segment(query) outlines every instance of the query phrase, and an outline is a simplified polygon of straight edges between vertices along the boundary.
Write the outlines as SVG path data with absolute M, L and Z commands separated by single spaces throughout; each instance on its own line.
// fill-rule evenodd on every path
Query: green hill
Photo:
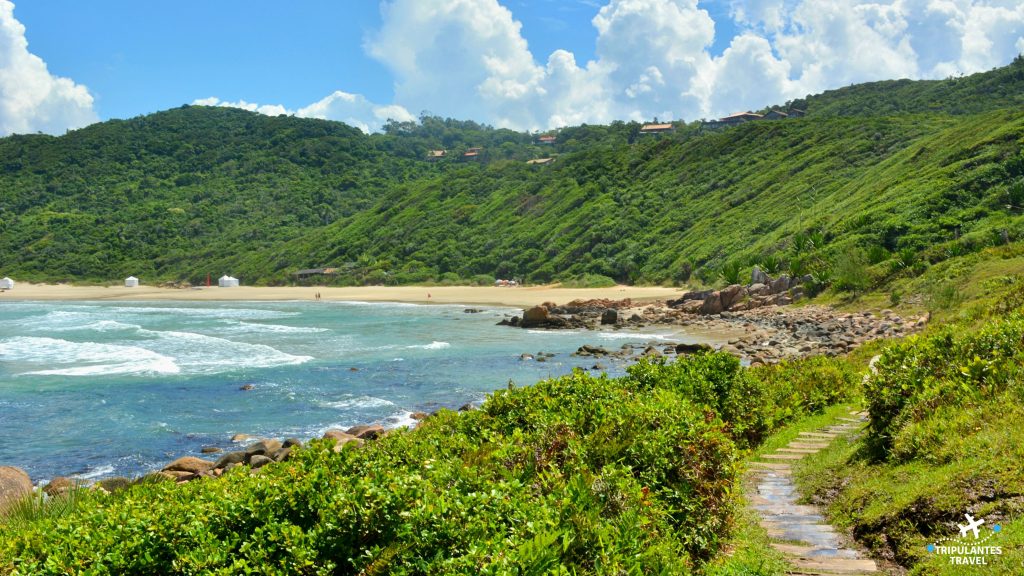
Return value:
M 635 122 L 561 129 L 555 146 L 539 146 L 532 135 L 428 116 L 417 123 L 391 123 L 383 134 L 367 135 L 340 123 L 289 117 L 268 117 L 233 109 L 185 107 L 129 120 L 105 122 L 58 137 L 37 135 L 0 138 L 0 273 L 30 280 L 111 281 L 132 273 L 146 280 L 202 280 L 208 274 L 232 273 L 247 283 L 288 283 L 299 268 L 340 267 L 337 283 L 401 283 L 517 277 L 538 283 L 599 274 L 621 282 L 673 283 L 696 277 L 713 284 L 723 269 L 740 268 L 757 260 L 796 272 L 813 272 L 826 282 L 838 273 L 837 259 L 856 252 L 882 283 L 891 272 L 1018 240 L 1024 235 L 1024 112 L 1024 60 L 975 76 L 942 81 L 865 84 L 809 98 L 808 118 L 750 123 L 725 131 L 704 131 L 699 124 L 680 125 L 673 135 L 641 135 Z M 485 151 L 477 161 L 462 161 L 462 151 L 479 145 Z M 432 148 L 450 152 L 438 163 L 424 159 Z M 555 156 L 553 165 L 528 165 L 526 159 Z

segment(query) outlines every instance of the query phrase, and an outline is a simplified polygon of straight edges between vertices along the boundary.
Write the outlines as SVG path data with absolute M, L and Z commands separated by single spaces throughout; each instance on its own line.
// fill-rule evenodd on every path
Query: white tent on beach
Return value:
M 218 279 L 218 283 L 219 287 L 239 287 L 239 281 L 238 279 L 228 275 L 225 275 Z
M 6 290 L 14 288 L 14 282 L 10 277 L 5 277 L 0 280 L 0 289 Z
M 132 276 L 130 276 L 125 279 L 124 283 L 125 287 L 139 287 L 139 278 Z

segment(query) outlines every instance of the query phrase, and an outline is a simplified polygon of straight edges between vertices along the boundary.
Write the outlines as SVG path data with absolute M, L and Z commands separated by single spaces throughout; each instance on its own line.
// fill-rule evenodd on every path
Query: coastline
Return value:
M 503 287 L 485 286 L 438 286 L 294 287 L 257 287 L 243 286 L 235 288 L 199 287 L 189 289 L 165 288 L 144 285 L 133 288 L 118 286 L 85 286 L 18 283 L 14 289 L 0 293 L 0 301 L 210 301 L 312 301 L 319 292 L 322 301 L 396 302 L 422 304 L 453 304 L 528 307 L 551 301 L 565 303 L 574 300 L 613 299 L 618 300 L 628 298 L 639 303 L 678 297 L 683 292 L 679 288 L 620 286 L 605 288 L 563 288 L 556 286 Z

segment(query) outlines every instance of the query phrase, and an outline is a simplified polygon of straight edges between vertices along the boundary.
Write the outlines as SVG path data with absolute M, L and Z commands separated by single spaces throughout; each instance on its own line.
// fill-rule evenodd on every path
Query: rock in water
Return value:
M 601 316 L 601 325 L 612 325 L 618 323 L 618 311 L 614 309 L 610 308 L 604 311 Z
M 544 306 L 535 306 L 524 311 L 520 325 L 525 328 L 528 327 L 538 326 L 546 324 L 550 319 L 549 309 Z
M 0 515 L 10 506 L 24 498 L 32 494 L 33 486 L 30 478 L 26 472 L 19 468 L 7 466 L 0 466 Z
M 375 425 L 363 425 L 355 426 L 347 430 L 346 433 L 357 438 L 365 440 L 374 439 L 384 434 L 385 430 L 381 425 L 373 424 Z

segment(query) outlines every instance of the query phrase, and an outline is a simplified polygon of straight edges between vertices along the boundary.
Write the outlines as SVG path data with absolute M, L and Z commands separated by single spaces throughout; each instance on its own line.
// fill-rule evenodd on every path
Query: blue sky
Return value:
M 691 120 L 774 104 L 849 83 L 897 77 L 934 78 L 1003 66 L 1024 49 L 1024 4 L 1016 0 L 871 0 L 385 0 L 306 0 L 286 4 L 252 0 L 104 1 L 50 0 L 44 2 L 0 0 L 0 134 L 33 131 L 59 133 L 97 120 L 130 117 L 191 103 L 239 106 L 259 111 L 338 119 L 373 131 L 387 118 L 409 119 L 424 111 L 521 129 L 540 129 L 578 123 L 655 117 Z

